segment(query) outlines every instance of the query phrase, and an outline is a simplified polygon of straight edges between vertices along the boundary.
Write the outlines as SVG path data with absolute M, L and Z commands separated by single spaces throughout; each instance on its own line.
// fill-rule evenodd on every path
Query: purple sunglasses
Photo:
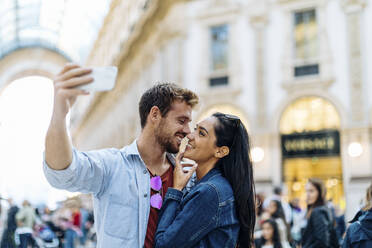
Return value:
M 150 204 L 152 208 L 153 207 L 157 209 L 160 209 L 162 205 L 163 200 L 162 199 L 161 192 L 162 194 L 162 181 L 160 176 L 155 176 L 150 179 L 150 184 L 151 188 L 155 191 L 157 191 L 157 193 L 151 196 L 150 200 Z

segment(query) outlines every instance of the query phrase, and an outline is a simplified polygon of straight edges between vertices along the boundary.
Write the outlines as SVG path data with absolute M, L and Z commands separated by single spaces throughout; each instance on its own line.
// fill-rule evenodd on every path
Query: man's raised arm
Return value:
M 75 64 L 67 64 L 57 76 L 54 81 L 54 106 L 51 121 L 47 133 L 45 143 L 45 161 L 50 168 L 56 170 L 62 170 L 67 168 L 72 162 L 72 146 L 66 125 L 66 116 L 75 101 L 77 96 L 90 94 L 83 90 L 75 88 L 76 86 L 87 84 L 93 81 L 93 79 L 89 74 L 91 73 L 91 69 L 87 68 L 83 68 Z

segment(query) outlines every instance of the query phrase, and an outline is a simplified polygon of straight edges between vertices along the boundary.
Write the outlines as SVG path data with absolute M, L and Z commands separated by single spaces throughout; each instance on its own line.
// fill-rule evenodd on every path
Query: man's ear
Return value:
M 222 158 L 228 155 L 229 153 L 229 148 L 227 146 L 223 146 L 221 147 L 217 147 L 215 154 L 215 157 L 220 158 Z
M 161 112 L 159 108 L 157 106 L 153 106 L 150 110 L 148 117 L 149 119 L 152 123 L 156 122 L 160 120 L 162 116 L 161 117 Z

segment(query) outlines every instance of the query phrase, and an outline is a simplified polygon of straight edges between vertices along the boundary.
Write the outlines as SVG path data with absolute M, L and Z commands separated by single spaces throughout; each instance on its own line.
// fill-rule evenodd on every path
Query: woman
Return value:
M 349 227 L 346 233 L 345 239 L 343 245 L 344 248 L 368 248 L 372 247 L 372 183 L 367 190 L 366 197 L 366 205 L 356 215 L 350 223 L 353 223 Z
M 339 247 L 336 232 L 334 226 L 334 221 L 332 215 L 330 211 L 326 206 L 325 198 L 326 192 L 323 182 L 321 180 L 313 178 L 309 180 L 306 186 L 307 205 L 308 205 L 306 217 L 307 221 L 307 225 L 304 231 L 302 239 L 302 248 L 320 248 Z
M 255 240 L 255 248 L 282 248 L 281 242 L 280 239 L 279 230 L 276 221 L 273 219 L 268 219 L 263 222 L 262 227 L 262 235 L 260 239 Z
M 280 240 L 284 248 L 290 248 L 289 241 L 290 240 L 289 227 L 287 223 L 286 223 L 284 211 L 281 202 L 277 200 L 271 200 L 268 207 L 268 211 L 272 219 L 274 219 L 276 222 L 279 230 Z
M 155 247 L 211 247 L 215 248 L 222 247 L 252 247 L 255 218 L 255 195 L 253 177 L 252 164 L 249 153 L 249 143 L 247 131 L 238 117 L 220 113 L 216 113 L 204 120 L 197 125 L 194 132 L 188 135 L 189 142 L 184 153 L 179 153 L 176 158 L 176 167 L 174 171 L 173 188 L 168 189 L 160 214 L 155 240 Z M 194 160 L 197 164 L 196 173 L 197 183 L 190 191 L 183 194 L 182 191 L 191 176 L 192 170 L 184 174 L 180 161 L 184 157 Z

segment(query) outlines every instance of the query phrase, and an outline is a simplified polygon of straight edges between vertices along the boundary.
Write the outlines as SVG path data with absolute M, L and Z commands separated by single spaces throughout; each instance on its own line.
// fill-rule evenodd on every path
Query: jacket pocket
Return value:
M 138 232 L 138 209 L 131 205 L 130 204 L 121 202 L 118 198 L 113 195 L 110 195 L 110 199 L 106 211 L 104 226 L 105 233 L 110 236 L 121 239 L 128 240 L 133 239 Z

